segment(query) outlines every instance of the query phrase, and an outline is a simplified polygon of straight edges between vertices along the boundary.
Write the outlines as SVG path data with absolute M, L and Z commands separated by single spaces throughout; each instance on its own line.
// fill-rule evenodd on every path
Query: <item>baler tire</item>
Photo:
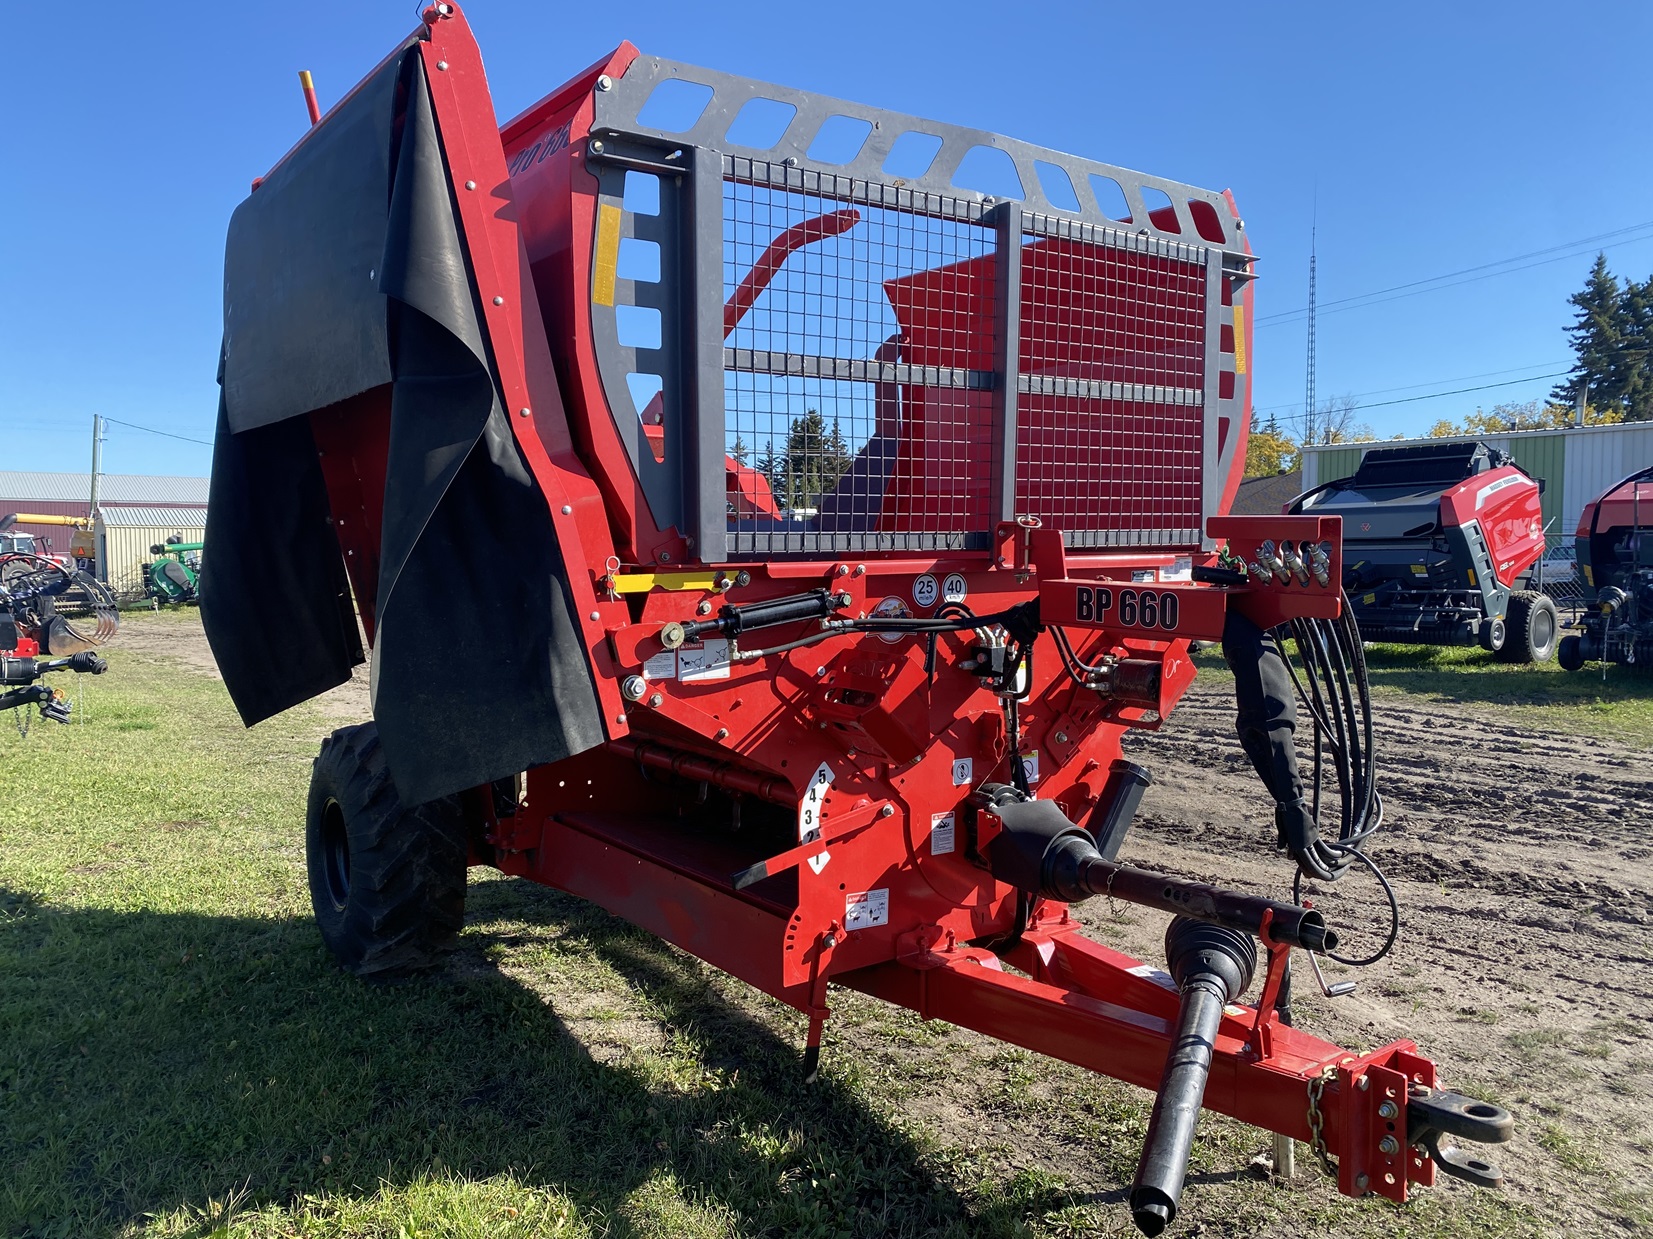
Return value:
M 429 967 L 463 926 L 467 876 L 467 842 L 464 812 L 456 796 L 411 807 L 403 804 L 390 777 L 374 723 L 340 729 L 325 740 L 314 763 L 307 807 L 306 854 L 312 905 L 324 942 L 341 964 L 359 977 L 391 979 Z
M 1482 648 L 1490 653 L 1497 655 L 1508 645 L 1508 631 L 1506 622 L 1502 619 L 1488 618 L 1483 620 L 1478 635 L 1478 641 Z
M 1556 651 L 1559 620 L 1553 601 L 1543 594 L 1533 591 L 1520 591 L 1511 596 L 1507 613 L 1507 638 L 1497 656 L 1504 662 L 1537 664 L 1548 661 Z
M 1557 656 L 1560 667 L 1564 670 L 1570 672 L 1581 670 L 1585 664 L 1581 638 L 1574 633 L 1560 639 Z

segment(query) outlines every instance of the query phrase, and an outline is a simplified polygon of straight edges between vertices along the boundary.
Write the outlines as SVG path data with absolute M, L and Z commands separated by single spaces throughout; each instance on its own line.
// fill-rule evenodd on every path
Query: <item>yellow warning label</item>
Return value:
M 1474 588 L 1477 584 L 1475 571 L 1471 568 L 1466 570 L 1469 585 Z
M 1375 593 L 1369 593 L 1363 596 L 1363 602 L 1368 605 L 1375 603 Z
M 1233 307 L 1233 324 L 1235 367 L 1236 374 L 1243 375 L 1247 372 L 1247 357 L 1246 353 L 1244 309 L 1242 305 L 1236 303 Z
M 1428 568 L 1424 565 L 1415 564 L 1411 566 L 1411 571 L 1416 575 L 1428 575 Z
M 611 307 L 615 304 L 616 273 L 621 223 L 621 209 L 614 204 L 600 203 L 593 277 L 592 299 L 594 303 Z

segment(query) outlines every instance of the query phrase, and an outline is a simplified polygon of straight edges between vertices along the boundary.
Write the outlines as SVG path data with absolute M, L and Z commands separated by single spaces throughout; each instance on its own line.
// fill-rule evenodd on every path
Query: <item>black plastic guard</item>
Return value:
M 226 258 L 224 392 L 206 534 L 215 568 L 203 578 L 202 617 L 229 691 L 249 725 L 342 682 L 363 656 L 306 414 L 389 381 L 391 409 L 374 657 L 374 711 L 390 771 L 403 798 L 414 804 L 552 762 L 604 742 L 600 712 L 549 510 L 513 438 L 501 401 L 421 59 L 405 49 L 368 79 L 235 213 Z M 308 225 L 336 243 L 296 236 L 283 202 L 305 203 Z M 327 341 L 316 340 L 316 318 L 327 324 Z M 260 305 L 251 325 L 239 306 Z

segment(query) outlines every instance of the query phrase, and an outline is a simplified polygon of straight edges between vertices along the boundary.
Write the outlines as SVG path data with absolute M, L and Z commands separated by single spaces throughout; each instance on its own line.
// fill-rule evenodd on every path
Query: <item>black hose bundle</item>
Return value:
M 1329 957 L 1357 967 L 1372 963 L 1388 954 L 1398 934 L 1398 905 L 1391 885 L 1362 848 L 1383 823 L 1383 804 L 1376 788 L 1377 765 L 1373 740 L 1370 689 L 1361 636 L 1346 598 L 1336 620 L 1298 618 L 1266 633 L 1245 617 L 1231 611 L 1225 629 L 1222 649 L 1235 675 L 1240 742 L 1275 799 L 1279 841 L 1298 863 L 1292 894 L 1300 903 L 1303 877 L 1333 882 L 1355 862 L 1371 872 L 1382 888 L 1390 908 L 1390 928 L 1383 944 L 1368 958 Z M 1295 737 L 1298 703 L 1313 722 L 1312 764 L 1305 780 L 1297 760 Z M 1323 828 L 1334 810 L 1338 822 L 1335 834 Z M 1287 656 L 1283 638 L 1291 636 L 1295 657 Z
M 1398 900 L 1384 873 L 1362 848 L 1383 824 L 1383 802 L 1376 788 L 1377 766 L 1373 741 L 1370 689 L 1362 638 L 1346 594 L 1337 620 L 1294 619 L 1290 626 L 1303 676 L 1289 659 L 1287 665 L 1300 698 L 1315 720 L 1311 781 L 1314 817 L 1319 821 L 1325 761 L 1328 757 L 1335 774 L 1340 803 L 1338 838 L 1325 841 L 1325 846 L 1340 857 L 1357 862 L 1372 874 L 1382 889 L 1389 908 L 1389 929 L 1382 944 L 1369 956 L 1354 959 L 1329 952 L 1327 957 L 1350 966 L 1367 966 L 1384 958 L 1395 944 L 1399 928 Z M 1300 867 L 1293 881 L 1293 900 L 1300 903 L 1303 873 Z

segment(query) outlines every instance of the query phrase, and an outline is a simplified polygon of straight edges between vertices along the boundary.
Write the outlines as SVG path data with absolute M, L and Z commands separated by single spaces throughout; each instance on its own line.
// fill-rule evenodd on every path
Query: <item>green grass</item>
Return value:
M 1129 1227 L 1122 1204 L 1146 1121 L 1145 1094 L 850 994 L 836 994 L 822 1081 L 806 1087 L 798 1075 L 802 1024 L 796 1014 L 594 908 L 527 883 L 473 875 L 465 936 L 442 971 L 396 987 L 362 985 L 331 964 L 310 918 L 299 824 L 310 759 L 329 722 L 304 709 L 244 732 L 216 680 L 117 648 L 109 675 L 89 686 L 89 722 L 0 737 L 0 1235 L 16 1239 L 508 1236 L 1068 1236 Z M 1281 1192 L 1242 1173 L 1264 1138 L 1241 1124 L 1207 1115 L 1184 1202 L 1187 1227 L 1208 1235 L 1450 1236 L 1550 1233 L 1525 1207 L 1494 1194 L 1434 1191 L 1406 1209 L 1341 1199 L 1310 1169 L 1297 1190 Z
M 1653 671 L 1640 667 L 1610 666 L 1604 679 L 1598 663 L 1578 672 L 1564 672 L 1555 661 L 1532 666 L 1506 663 L 1476 647 L 1439 647 L 1378 644 L 1366 650 L 1370 681 L 1376 695 L 1404 695 L 1424 702 L 1492 707 L 1513 723 L 1551 734 L 1578 732 L 1612 739 L 1631 746 L 1653 746 Z M 1195 656 L 1202 674 L 1227 675 L 1219 652 L 1209 651 Z

